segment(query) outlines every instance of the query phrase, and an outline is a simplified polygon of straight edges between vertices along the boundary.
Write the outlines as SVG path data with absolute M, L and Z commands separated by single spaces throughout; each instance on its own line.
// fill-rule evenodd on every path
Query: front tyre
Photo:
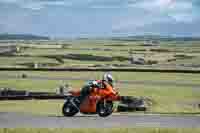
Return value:
M 71 117 L 77 114 L 79 111 L 70 101 L 66 101 L 63 106 L 62 108 L 62 112 L 64 116 L 69 117 Z
M 106 117 L 112 114 L 113 110 L 113 102 L 111 101 L 106 101 L 102 102 L 98 102 L 97 105 L 97 114 L 101 117 Z

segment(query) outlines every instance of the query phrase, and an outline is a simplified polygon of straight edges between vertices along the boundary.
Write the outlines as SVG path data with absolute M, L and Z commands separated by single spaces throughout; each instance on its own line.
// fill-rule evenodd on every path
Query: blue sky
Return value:
M 0 33 L 28 33 L 40 35 L 45 35 L 53 37 L 84 37 L 111 36 L 152 34 L 161 35 L 191 36 L 200 36 L 200 1 L 198 0 L 0 0 Z

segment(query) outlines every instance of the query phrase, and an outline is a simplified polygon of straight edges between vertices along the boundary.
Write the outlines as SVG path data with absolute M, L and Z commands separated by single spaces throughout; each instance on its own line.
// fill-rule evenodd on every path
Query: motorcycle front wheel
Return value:
M 97 105 L 97 114 L 101 117 L 106 117 L 112 114 L 113 112 L 113 102 L 111 101 L 106 101 L 102 102 L 98 102 Z

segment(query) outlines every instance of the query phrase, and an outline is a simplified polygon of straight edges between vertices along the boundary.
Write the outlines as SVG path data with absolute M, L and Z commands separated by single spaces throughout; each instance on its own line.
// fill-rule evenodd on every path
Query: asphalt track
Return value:
M 104 118 L 102 118 L 96 115 L 92 116 L 86 115 L 78 115 L 74 117 L 51 116 L 34 116 L 29 114 L 17 113 L 7 113 L 1 112 L 0 115 L 0 128 L 22 128 L 26 127 L 39 128 L 109 128 L 122 127 L 126 128 L 131 127 L 151 127 L 172 128 L 200 128 L 200 116 L 170 116 L 150 115 L 114 115 Z
M 116 81 L 116 83 L 121 84 L 136 84 L 141 85 L 139 84 L 146 85 L 150 85 L 167 86 L 171 86 L 188 87 L 199 88 L 200 86 L 200 84 L 192 83 L 188 82 L 172 81 L 142 81 L 126 80 L 120 80 Z M 63 80 L 67 81 L 68 80 L 75 81 L 79 80 L 80 81 L 86 81 L 91 80 L 93 79 L 85 78 L 77 78 L 61 77 L 53 77 L 37 76 L 29 76 L 25 79 L 40 80 Z M 21 77 L 14 75 L 0 75 L 0 78 L 3 79 L 20 79 Z

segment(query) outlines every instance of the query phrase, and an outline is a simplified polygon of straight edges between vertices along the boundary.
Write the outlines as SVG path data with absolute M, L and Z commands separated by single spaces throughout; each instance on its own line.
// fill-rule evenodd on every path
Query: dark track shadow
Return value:
M 96 115 L 77 115 L 70 117 L 61 116 L 55 115 L 48 115 L 48 117 L 52 117 L 53 119 L 53 117 L 60 118 L 86 118 L 90 117 L 91 118 L 96 118 L 100 116 Z

